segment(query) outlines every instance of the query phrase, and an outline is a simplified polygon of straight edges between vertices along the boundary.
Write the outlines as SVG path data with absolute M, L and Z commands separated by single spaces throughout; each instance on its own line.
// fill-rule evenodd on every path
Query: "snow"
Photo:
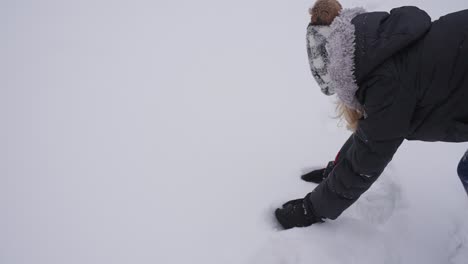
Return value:
M 0 4 L 0 59 L 0 233 L 0 264 L 103 263 L 286 263 L 385 263 L 466 264 L 468 257 L 468 200 L 456 173 L 456 167 L 468 144 L 405 142 L 376 185 L 338 220 L 305 228 L 280 232 L 272 218 L 272 209 L 289 200 L 302 197 L 315 186 L 298 180 L 302 172 L 330 161 L 350 134 L 334 120 L 334 100 L 323 96 L 309 72 L 305 43 L 305 33 L 311 1 L 185 1 L 111 0 L 53 1 L 2 0 Z M 341 1 L 344 6 L 360 5 L 370 10 L 384 10 L 403 5 L 416 5 L 424 9 L 435 19 L 444 14 L 466 8 L 466 1 L 356 1 Z

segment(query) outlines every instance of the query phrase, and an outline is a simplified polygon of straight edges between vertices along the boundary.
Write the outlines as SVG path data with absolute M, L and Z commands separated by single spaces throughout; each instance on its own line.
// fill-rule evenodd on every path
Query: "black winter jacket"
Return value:
M 382 12 L 363 13 L 354 17 L 351 21 L 355 28 L 354 77 L 359 88 L 355 95 L 367 115 L 359 121 L 358 128 L 343 147 L 334 170 L 310 195 L 308 201 L 318 215 L 323 218 L 335 219 L 352 204 L 376 181 L 392 158 L 404 139 L 411 140 L 457 142 L 468 141 L 468 10 L 447 15 L 433 22 L 425 12 L 415 7 L 403 7 L 394 9 L 390 13 Z

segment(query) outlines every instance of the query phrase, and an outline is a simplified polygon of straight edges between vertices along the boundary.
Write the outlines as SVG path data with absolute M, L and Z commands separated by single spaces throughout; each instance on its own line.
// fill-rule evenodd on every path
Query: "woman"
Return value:
M 335 161 L 330 163 L 326 169 L 312 172 L 303 176 L 306 181 L 320 182 L 316 189 L 304 198 L 290 201 L 275 211 L 276 218 L 284 228 L 303 227 L 328 219 L 335 219 L 361 196 L 378 178 L 392 158 L 404 139 L 411 140 L 457 142 L 468 142 L 468 10 L 450 14 L 432 23 L 427 13 L 415 7 L 402 7 L 393 9 L 390 13 L 382 12 L 367 12 L 361 8 L 345 9 L 335 0 L 318 0 L 310 11 L 312 20 L 307 29 L 307 45 L 311 70 L 323 93 L 327 95 L 336 94 L 339 99 L 341 112 L 353 133 L 341 149 Z M 468 193 L 468 160 L 466 154 L 457 169 Z

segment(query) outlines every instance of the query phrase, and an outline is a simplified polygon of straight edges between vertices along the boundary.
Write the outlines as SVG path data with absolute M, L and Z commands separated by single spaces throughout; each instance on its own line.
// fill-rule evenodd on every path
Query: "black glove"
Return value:
M 327 166 L 326 168 L 315 170 L 306 174 L 301 176 L 301 179 L 307 182 L 311 182 L 319 184 L 320 183 L 326 178 L 327 178 L 330 173 L 333 169 L 335 165 L 334 161 L 330 161 Z
M 324 222 L 320 217 L 316 216 L 308 199 L 309 193 L 304 199 L 300 199 L 292 200 L 286 203 L 280 208 L 275 210 L 275 215 L 278 221 L 284 229 L 289 229 L 295 227 L 306 227 L 319 222 Z

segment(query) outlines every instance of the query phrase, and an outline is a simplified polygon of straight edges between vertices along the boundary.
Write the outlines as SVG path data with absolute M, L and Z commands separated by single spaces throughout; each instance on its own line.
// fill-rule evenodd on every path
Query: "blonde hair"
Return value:
M 358 121 L 363 117 L 363 113 L 361 111 L 353 109 L 349 107 L 342 102 L 338 100 L 336 110 L 337 114 L 336 118 L 340 119 L 342 122 L 343 120 L 346 122 L 347 126 L 346 126 L 348 130 L 355 132 L 358 126 Z

